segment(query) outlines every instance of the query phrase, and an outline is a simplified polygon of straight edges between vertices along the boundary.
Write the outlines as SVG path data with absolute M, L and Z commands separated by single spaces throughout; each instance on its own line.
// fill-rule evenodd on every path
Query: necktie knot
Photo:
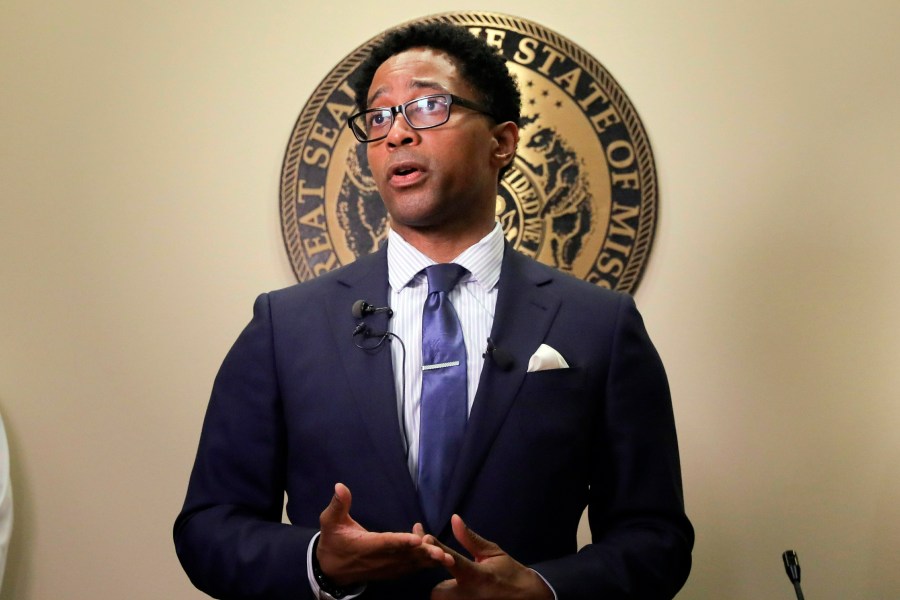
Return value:
M 429 294 L 437 292 L 449 293 L 457 284 L 460 280 L 468 271 L 463 267 L 455 263 L 442 263 L 429 266 L 425 268 L 425 272 L 428 279 L 429 289 Z

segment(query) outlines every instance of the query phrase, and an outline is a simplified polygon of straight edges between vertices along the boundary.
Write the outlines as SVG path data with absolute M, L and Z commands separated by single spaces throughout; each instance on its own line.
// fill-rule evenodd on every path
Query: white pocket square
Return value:
M 559 352 L 553 348 L 545 344 L 541 344 L 533 356 L 529 360 L 527 372 L 533 372 L 556 369 L 569 368 L 569 365 Z

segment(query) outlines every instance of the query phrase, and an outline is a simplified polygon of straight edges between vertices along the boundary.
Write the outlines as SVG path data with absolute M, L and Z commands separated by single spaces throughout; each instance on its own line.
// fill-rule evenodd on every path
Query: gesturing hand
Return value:
M 518 599 L 553 600 L 554 594 L 541 577 L 532 570 L 518 562 L 501 550 L 498 545 L 483 538 L 468 527 L 458 515 L 453 515 L 451 524 L 454 536 L 473 557 L 473 561 L 444 545 L 431 535 L 427 535 L 423 538 L 427 545 L 437 545 L 453 558 L 453 565 L 447 567 L 454 579 L 442 582 L 433 589 L 431 596 L 432 600 L 514 600 Z
M 350 516 L 351 492 L 345 485 L 337 483 L 333 498 L 320 516 L 320 536 L 316 550 L 316 557 L 323 573 L 335 584 L 342 587 L 369 581 L 393 578 L 419 569 L 438 565 L 449 566 L 454 561 L 443 549 L 437 546 L 423 543 L 423 534 L 420 526 L 414 533 L 372 532 L 365 529 Z

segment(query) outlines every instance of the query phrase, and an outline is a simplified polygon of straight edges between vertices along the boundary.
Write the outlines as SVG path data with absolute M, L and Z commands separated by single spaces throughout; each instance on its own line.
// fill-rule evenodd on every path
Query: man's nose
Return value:
M 394 117 L 386 140 L 389 146 L 398 146 L 411 144 L 417 142 L 419 138 L 418 130 L 411 127 L 402 112 L 398 112 Z

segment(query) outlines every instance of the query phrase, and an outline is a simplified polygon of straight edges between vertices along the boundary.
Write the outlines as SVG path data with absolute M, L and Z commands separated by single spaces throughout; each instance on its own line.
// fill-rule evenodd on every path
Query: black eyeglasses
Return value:
M 414 129 L 427 129 L 437 127 L 446 123 L 450 118 L 451 105 L 458 105 L 492 117 L 494 116 L 482 106 L 453 94 L 437 94 L 417 98 L 406 103 L 391 107 L 371 108 L 348 117 L 348 125 L 359 142 L 368 143 L 386 138 L 393 124 L 396 113 L 402 113 L 410 127 Z

